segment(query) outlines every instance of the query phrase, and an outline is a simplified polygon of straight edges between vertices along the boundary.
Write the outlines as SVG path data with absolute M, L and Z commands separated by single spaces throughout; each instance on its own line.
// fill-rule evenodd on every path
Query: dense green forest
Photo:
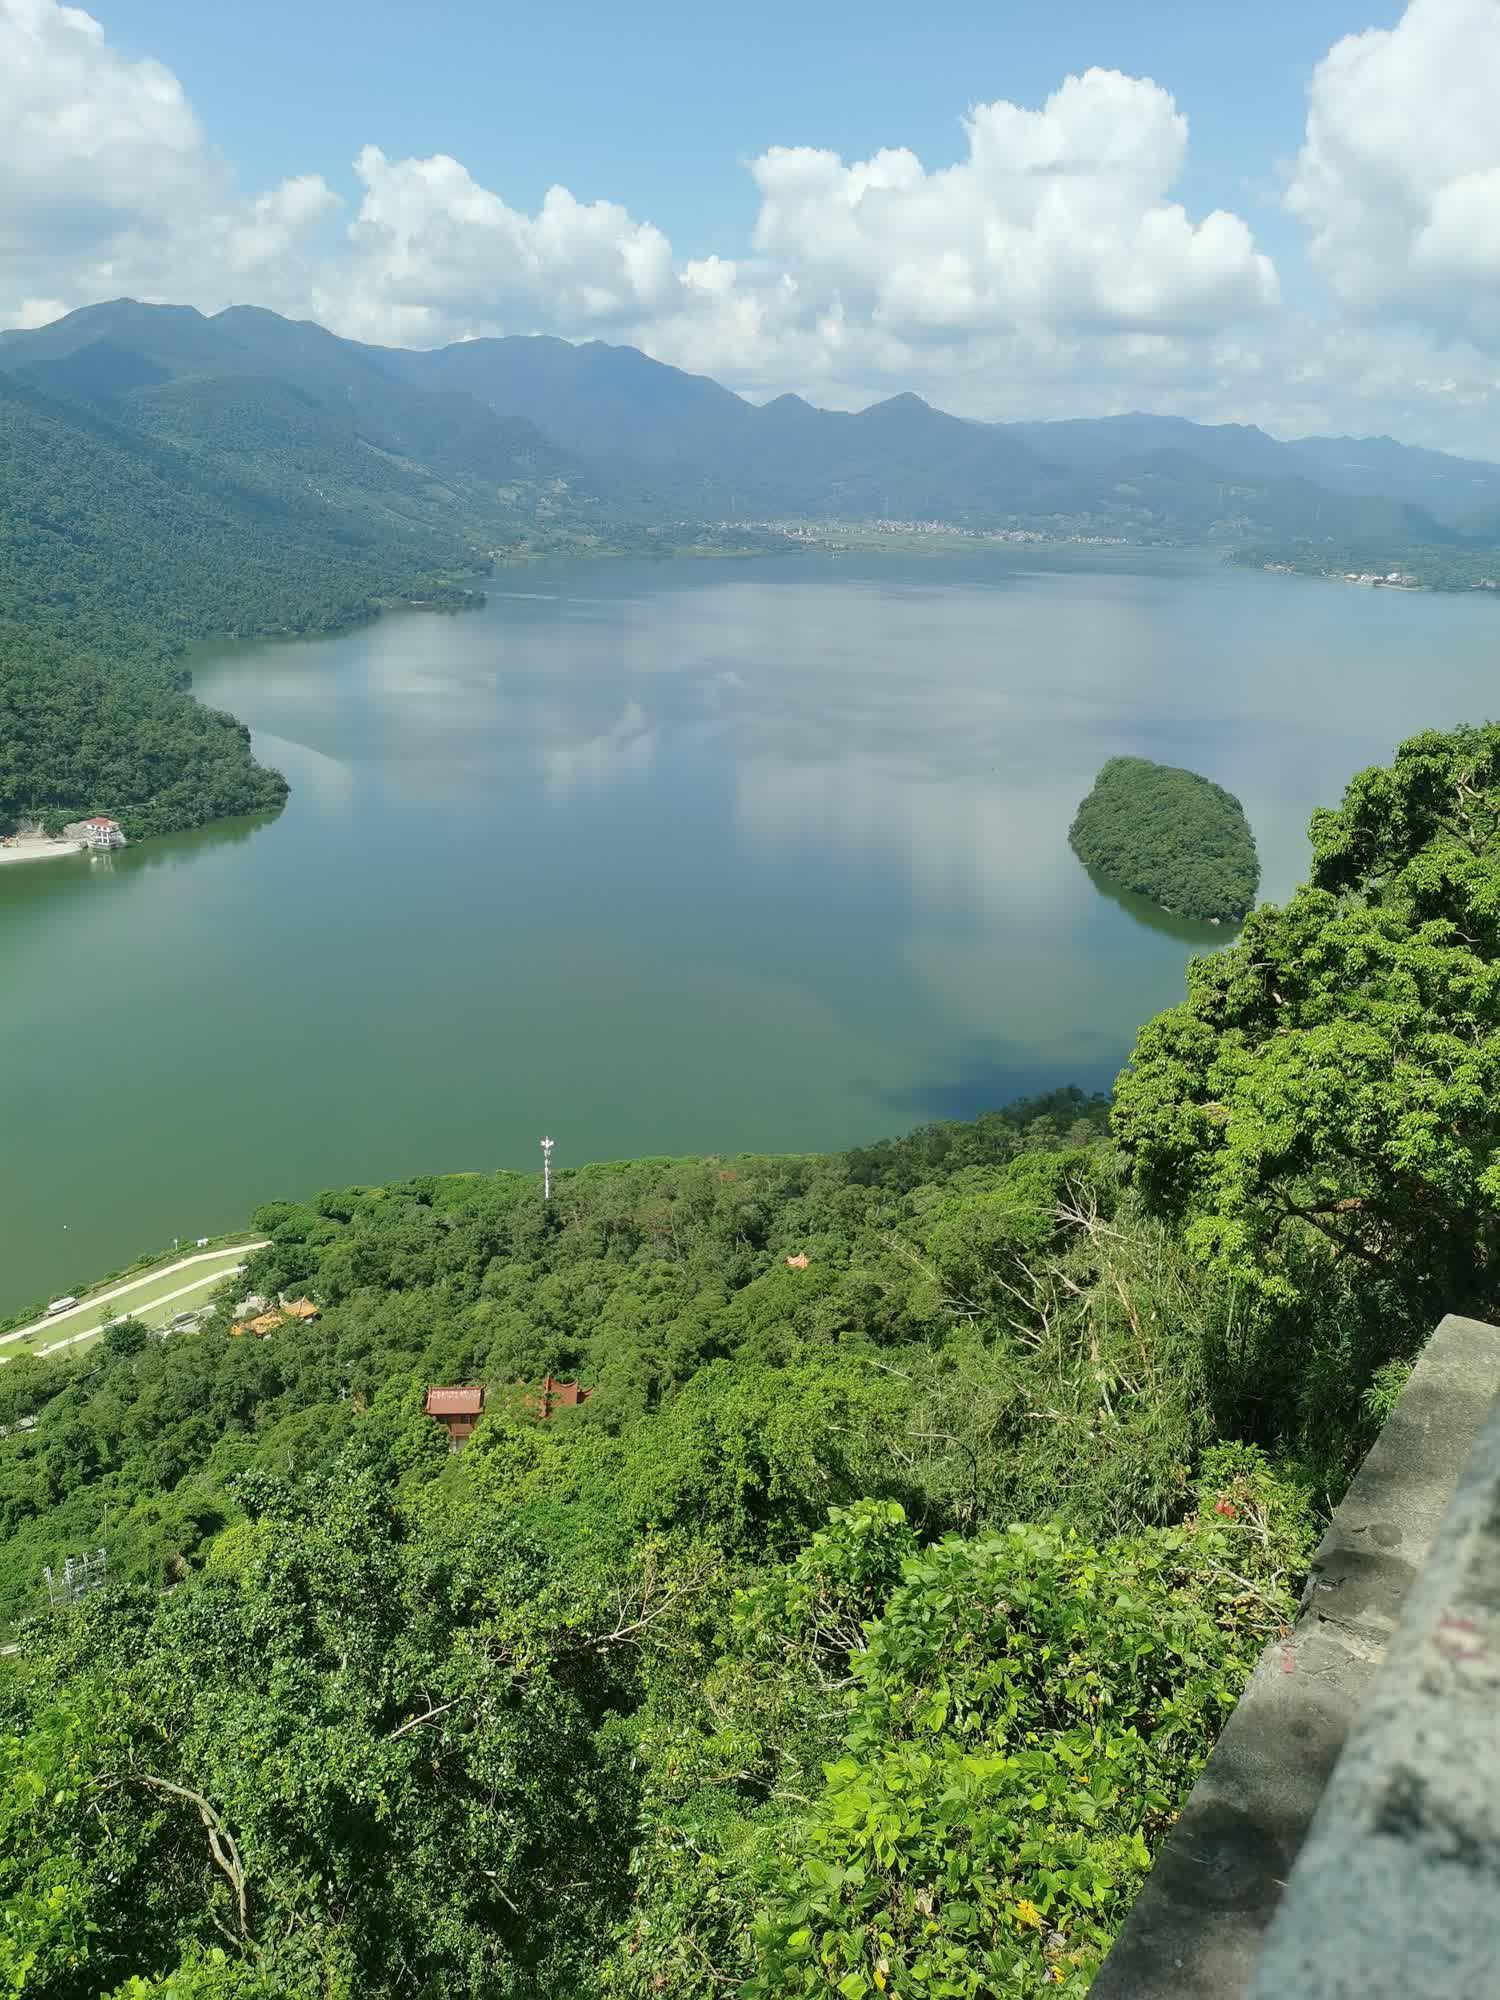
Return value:
M 313 371 L 314 390 L 256 375 L 176 381 L 156 362 L 98 342 L 38 377 L 0 372 L 0 646 L 0 832 L 29 817 L 55 825 L 92 811 L 110 811 L 134 838 L 280 803 L 285 783 L 253 762 L 247 731 L 195 703 L 179 658 L 188 642 L 216 636 L 278 636 L 338 630 L 402 601 L 455 609 L 479 601 L 475 583 L 499 553 L 533 546 L 597 545 L 559 478 L 563 456 L 523 426 L 504 425 L 465 399 L 386 387 L 385 429 L 361 428 L 335 383 Z
M 194 702 L 179 657 L 185 642 L 220 633 L 267 633 L 324 630 L 368 617 L 393 594 L 444 591 L 457 603 L 468 593 L 434 579 L 430 557 L 398 546 L 392 554 L 261 503 L 215 474 L 201 477 L 179 456 L 129 436 L 96 411 L 60 402 L 0 373 L 0 596 L 7 613 L 0 635 L 0 832 L 31 816 L 56 825 L 91 811 L 108 811 L 135 838 L 281 802 L 285 782 L 254 763 L 246 730 Z
M 185 695 L 180 672 L 153 661 L 116 661 L 70 647 L 51 635 L 0 622 L 0 833 L 33 818 L 54 831 L 81 815 L 108 810 L 131 839 L 187 828 L 212 818 L 275 808 L 286 796 L 285 780 L 254 762 L 245 726 Z
M 1238 551 L 1233 559 L 1239 565 L 1333 579 L 1398 576 L 1408 586 L 1441 591 L 1500 590 L 1500 550 L 1495 509 L 1470 521 L 1473 541 L 1439 546 L 1386 539 L 1338 545 L 1321 542 L 1282 542 Z
M 1493 1313 L 1500 1238 L 1500 726 L 1418 737 L 1313 819 L 1311 882 L 1190 971 L 1184 1003 L 1145 1025 L 1110 1105 L 1070 1093 L 836 1156 L 629 1161 L 560 1175 L 549 1203 L 527 1175 L 457 1176 L 268 1204 L 255 1219 L 270 1240 L 240 1285 L 312 1293 L 323 1317 L 255 1339 L 230 1334 L 231 1295 L 204 1332 L 159 1342 L 127 1322 L 80 1359 L 22 1360 L 0 1369 L 0 1600 L 20 1648 L 0 1665 L 0 1977 L 24 1996 L 669 1995 L 1017 1996 L 1083 1991 L 1263 1641 L 1289 1616 L 1320 1503 L 1340 1490 L 1442 1311 Z M 96 1545 L 108 1549 L 111 1585 L 68 1613 L 41 1609 L 40 1566 Z M 420 1403 L 431 1381 L 483 1382 L 490 1400 L 472 1443 L 455 1455 Z M 539 1422 L 526 1391 L 548 1370 L 589 1383 L 591 1400 Z
M 1238 799 L 1199 774 L 1134 757 L 1116 757 L 1106 763 L 1075 816 L 1068 838 L 1079 858 L 1112 885 L 1191 918 L 1215 921 L 1238 919 L 1252 906 L 1259 881 L 1259 862 L 1252 833 Z

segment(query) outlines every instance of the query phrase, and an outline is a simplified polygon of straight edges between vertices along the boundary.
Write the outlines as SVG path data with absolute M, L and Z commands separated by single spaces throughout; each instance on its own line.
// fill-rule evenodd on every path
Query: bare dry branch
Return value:
M 211 1803 L 200 1792 L 147 1773 L 123 1772 L 97 1780 L 98 1790 L 133 1784 L 143 1786 L 189 1802 L 195 1807 L 208 1834 L 210 1852 L 215 1865 L 224 1875 L 235 1896 L 239 1926 L 239 1939 L 226 1932 L 233 1942 L 241 1943 L 249 1939 L 247 1886 L 244 1868 L 233 1836 Z
M 391 1732 L 386 1740 L 393 1741 L 405 1735 L 409 1731 L 432 1721 L 445 1714 L 456 1706 L 461 1697 L 455 1697 L 444 1703 L 431 1708 L 425 1713 L 411 1718 Z

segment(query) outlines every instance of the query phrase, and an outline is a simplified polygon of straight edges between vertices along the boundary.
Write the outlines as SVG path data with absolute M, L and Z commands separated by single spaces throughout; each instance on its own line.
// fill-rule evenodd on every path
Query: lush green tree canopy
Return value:
M 188 827 L 209 819 L 279 806 L 287 793 L 284 779 L 254 763 L 245 726 L 191 699 L 170 669 L 150 661 L 122 663 L 76 649 L 49 634 L 0 622 L 0 832 L 32 818 L 52 828 L 99 811 L 116 817 L 130 838 Z
M 1191 965 L 1186 1003 L 1145 1025 L 1118 1091 L 1116 1130 L 1155 1206 L 1185 1221 L 1189 1241 L 1224 1270 L 1283 1298 L 1326 1281 L 1327 1266 L 1357 1274 L 1415 1314 L 1493 1304 L 1500 1197 L 1500 726 L 1419 736 L 1401 747 L 1393 767 L 1356 776 L 1339 809 L 1314 815 L 1312 880 L 1283 907 L 1258 910 L 1233 949 Z
M 1238 799 L 1198 774 L 1132 757 L 1118 757 L 1106 763 L 1074 819 L 1069 840 L 1081 860 L 1115 886 L 1190 917 L 1215 921 L 1238 919 L 1250 908 L 1260 880 L 1255 842 Z
M 0 1370 L 0 1420 L 37 1419 L 0 1440 L 0 1593 L 22 1651 L 0 1667 L 0 1974 L 22 1995 L 649 1994 L 878 1990 L 887 1977 L 914 1993 L 1081 1990 L 1272 1619 L 1285 1615 L 1306 1516 L 1255 1457 L 1199 1461 L 1211 1427 L 1200 1389 L 1205 1336 L 1180 1288 L 1191 1267 L 1121 1186 L 1098 1101 L 1062 1094 L 845 1157 L 623 1163 L 562 1174 L 549 1204 L 529 1176 L 455 1176 L 267 1205 L 256 1219 L 272 1240 L 233 1290 L 311 1289 L 323 1316 L 255 1340 L 229 1332 L 229 1306 L 198 1336 L 125 1340 Z M 69 1615 L 39 1616 L 41 1565 L 103 1544 L 114 1584 Z M 483 1380 L 488 1411 L 461 1455 L 420 1408 L 428 1381 Z M 591 1400 L 541 1425 L 520 1388 L 548 1369 L 589 1381 Z M 922 1773 L 905 1823 L 869 1846 L 859 1819 Z M 1028 1623 L 997 1651 L 1001 1599 Z

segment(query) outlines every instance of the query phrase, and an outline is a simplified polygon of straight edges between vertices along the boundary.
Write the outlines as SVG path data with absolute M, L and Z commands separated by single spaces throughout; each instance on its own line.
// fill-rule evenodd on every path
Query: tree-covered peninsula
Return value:
M 1116 757 L 1105 764 L 1074 819 L 1069 835 L 1072 847 L 1084 864 L 1117 888 L 1144 897 L 1173 912 L 1204 921 L 1233 921 L 1243 917 L 1253 904 L 1259 881 L 1259 864 L 1253 835 L 1238 798 L 1197 773 L 1135 757 Z

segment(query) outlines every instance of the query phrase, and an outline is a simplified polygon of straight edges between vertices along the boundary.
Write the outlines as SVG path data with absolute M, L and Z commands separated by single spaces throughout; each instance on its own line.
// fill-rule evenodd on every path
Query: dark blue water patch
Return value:
M 969 1120 L 981 1113 L 1073 1083 L 1088 1093 L 1110 1090 L 1130 1051 L 1130 1043 L 1106 1033 L 1079 1032 L 1068 1039 L 1068 1046 L 1042 1064 L 1023 1046 L 999 1038 L 961 1054 L 953 1074 L 914 1081 L 894 1088 L 877 1084 L 867 1078 L 853 1080 L 853 1087 L 864 1091 L 899 1123 L 935 1119 Z

